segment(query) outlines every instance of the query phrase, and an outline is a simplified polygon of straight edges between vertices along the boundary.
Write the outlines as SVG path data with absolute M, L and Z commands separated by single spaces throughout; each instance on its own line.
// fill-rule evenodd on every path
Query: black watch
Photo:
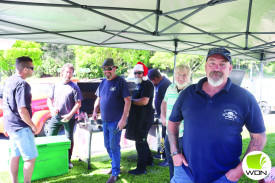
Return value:
M 172 157 L 180 153 L 179 151 L 174 151 L 176 152 L 171 153 L 171 157 Z

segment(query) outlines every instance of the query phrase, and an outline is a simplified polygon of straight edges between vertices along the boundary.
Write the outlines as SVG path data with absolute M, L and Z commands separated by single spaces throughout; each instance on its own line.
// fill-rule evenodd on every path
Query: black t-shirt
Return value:
M 147 97 L 150 98 L 148 104 L 145 106 L 147 110 L 152 109 L 152 104 L 154 92 L 154 87 L 152 83 L 148 80 L 145 81 L 143 81 L 140 85 L 139 83 L 134 91 L 132 98 L 135 99 L 139 99 L 143 97 Z
M 153 123 L 154 119 L 154 111 L 152 105 L 153 96 L 154 92 L 154 87 L 151 81 L 145 80 L 147 81 L 143 81 L 140 85 L 139 83 L 133 94 L 133 99 L 139 99 L 143 97 L 147 97 L 150 98 L 148 104 L 144 106 L 140 106 L 132 104 L 130 110 L 127 124 L 125 137 L 128 139 L 138 141 L 143 141 L 147 138 L 148 132 Z
M 4 130 L 7 132 L 15 132 L 23 128 L 28 126 L 21 118 L 18 111 L 18 108 L 26 107 L 29 112 L 30 116 L 32 116 L 31 101 L 32 100 L 31 89 L 30 85 L 18 75 L 13 75 L 6 80 L 3 89 L 3 114 Z

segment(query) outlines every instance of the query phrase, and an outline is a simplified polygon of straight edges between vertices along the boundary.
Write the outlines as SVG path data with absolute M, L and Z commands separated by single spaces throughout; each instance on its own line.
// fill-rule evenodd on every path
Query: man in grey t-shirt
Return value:
M 83 97 L 79 88 L 76 84 L 71 81 L 74 70 L 73 64 L 67 63 L 62 67 L 61 71 L 62 83 L 55 84 L 50 91 L 48 95 L 47 103 L 52 114 L 52 118 L 49 124 L 49 131 L 47 135 L 51 136 L 56 135 L 62 126 L 64 126 L 65 132 L 66 137 L 71 140 L 71 147 L 69 151 L 69 168 L 73 168 L 73 164 L 71 162 L 71 158 L 74 144 L 73 137 L 73 133 L 75 122 L 75 114 L 81 106 L 81 100 L 83 100 Z

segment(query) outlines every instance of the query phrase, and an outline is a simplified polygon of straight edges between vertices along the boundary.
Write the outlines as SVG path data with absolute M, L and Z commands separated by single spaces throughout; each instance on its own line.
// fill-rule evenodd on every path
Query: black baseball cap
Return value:
M 209 49 L 206 59 L 206 60 L 211 56 L 217 54 L 222 56 L 227 59 L 230 63 L 231 64 L 232 64 L 231 55 L 230 51 L 224 48 L 225 47 L 222 47 L 218 48 L 213 48 Z
M 157 77 L 159 77 L 160 74 L 157 69 L 151 69 L 148 71 L 148 75 L 147 75 L 150 80 L 152 80 Z

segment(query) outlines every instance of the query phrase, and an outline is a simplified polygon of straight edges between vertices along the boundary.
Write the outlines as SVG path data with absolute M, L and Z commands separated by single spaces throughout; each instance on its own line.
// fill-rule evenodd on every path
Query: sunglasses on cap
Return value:
M 143 71 L 137 71 L 139 72 L 134 72 L 134 75 L 138 74 L 139 75 L 143 73 Z
M 24 67 L 32 70 L 34 70 L 34 67 Z
M 104 68 L 105 67 L 101 68 L 104 70 L 102 71 L 110 71 L 114 68 L 112 67 L 108 67 Z

